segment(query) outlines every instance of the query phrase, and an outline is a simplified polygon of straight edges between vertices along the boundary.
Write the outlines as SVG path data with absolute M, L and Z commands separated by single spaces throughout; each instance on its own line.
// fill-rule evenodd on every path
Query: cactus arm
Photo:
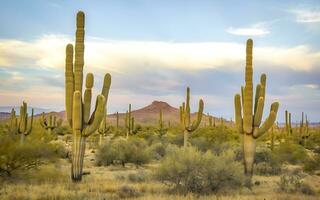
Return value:
M 66 52 L 65 71 L 65 85 L 66 87 L 65 96 L 66 114 L 67 120 L 72 128 L 72 113 L 73 103 L 74 83 L 73 64 L 73 46 L 72 44 L 68 44 L 66 47 Z
M 105 97 L 106 103 L 107 104 L 108 97 L 110 89 L 111 81 L 111 76 L 108 72 L 104 77 L 104 81 L 102 90 L 101 94 Z
M 76 34 L 75 49 L 75 53 L 74 72 L 74 81 L 75 91 L 80 91 L 80 94 L 82 94 L 83 73 L 84 59 L 84 36 L 85 32 L 84 27 L 85 23 L 84 19 L 85 19 L 84 13 L 80 11 L 80 12 L 77 13 Z
M 239 133 L 243 134 L 243 122 L 242 113 L 241 100 L 240 100 L 241 98 L 239 94 L 236 94 L 235 97 L 234 101 L 235 105 L 235 117 L 236 125 L 238 129 Z
M 92 98 L 92 89 L 94 82 L 94 77 L 92 73 L 88 73 L 86 77 L 86 88 L 84 94 L 83 111 L 83 123 L 88 124 L 90 117 L 91 100 Z
M 258 127 L 260 126 L 263 114 L 264 102 L 264 98 L 262 97 L 261 96 L 258 100 L 256 111 L 254 115 L 254 127 Z
M 244 110 L 243 117 L 243 124 L 244 130 L 247 134 L 251 134 L 252 132 L 252 123 L 253 119 L 252 115 L 253 99 L 253 88 L 252 77 L 253 73 L 252 62 L 252 50 L 253 42 L 250 38 L 247 42 L 246 49 L 246 59 L 245 78 L 244 97 L 244 101 L 243 112 Z
M 26 132 L 26 135 L 30 134 L 32 130 L 33 124 L 34 110 L 32 107 L 32 112 L 30 120 L 30 123 L 28 127 L 29 127 Z
M 201 98 L 199 101 L 199 109 L 197 114 L 197 118 L 193 123 L 190 129 L 191 132 L 197 129 L 199 126 L 201 122 L 203 114 L 204 104 L 203 100 Z
M 271 106 L 270 112 L 269 115 L 265 121 L 260 128 L 254 130 L 253 137 L 255 138 L 259 138 L 261 136 L 271 128 L 274 123 L 275 122 L 278 110 L 279 104 L 278 102 L 274 102 Z
M 257 84 L 256 89 L 255 98 L 254 113 L 256 113 L 257 108 L 260 96 L 261 86 L 261 84 Z
M 103 95 L 98 95 L 97 98 L 95 110 L 93 113 L 89 122 L 89 124 L 83 131 L 83 136 L 87 137 L 93 133 L 97 130 L 100 124 L 103 119 L 103 118 L 105 111 L 105 99 Z

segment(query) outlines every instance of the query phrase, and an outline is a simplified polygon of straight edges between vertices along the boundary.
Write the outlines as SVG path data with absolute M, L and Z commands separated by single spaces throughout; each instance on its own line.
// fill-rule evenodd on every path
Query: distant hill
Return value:
M 20 106 L 10 107 L 12 106 L 0 106 L 0 112 L 7 113 L 11 113 L 12 108 L 14 108 L 17 114 L 18 112 L 19 114 Z M 50 111 L 50 109 L 39 108 L 37 107 L 32 107 L 28 106 L 28 112 L 32 113 L 31 112 L 32 108 L 34 109 L 34 114 L 39 114 L 43 112 L 45 112 L 45 113 Z
M 158 123 L 160 110 L 162 110 L 163 114 L 163 119 L 166 125 L 170 122 L 171 125 L 178 124 L 179 124 L 180 118 L 179 114 L 180 116 L 179 109 L 174 107 L 173 107 L 166 102 L 160 101 L 153 101 L 151 104 L 139 109 L 135 110 L 132 111 L 132 115 L 134 116 L 136 124 L 141 124 L 145 125 L 147 124 L 154 125 Z M 116 122 L 116 114 L 109 114 L 107 118 L 108 121 L 114 125 Z M 125 113 L 119 113 L 119 121 L 120 125 L 124 125 Z M 202 120 L 202 124 L 208 124 L 208 118 L 205 114 Z M 196 112 L 191 115 L 193 119 L 194 118 L 196 117 Z M 216 124 L 220 124 L 220 119 L 216 119 Z
M 180 118 L 179 109 L 174 107 L 170 105 L 166 102 L 160 101 L 153 101 L 152 103 L 142 108 L 137 109 L 132 111 L 132 115 L 134 116 L 136 124 L 147 125 L 154 125 L 158 123 L 160 110 L 162 110 L 163 114 L 163 119 L 166 125 L 170 122 L 171 125 L 175 125 L 179 124 Z M 49 109 L 35 108 L 35 118 L 40 117 L 43 111 L 47 115 L 50 113 L 66 121 L 65 111 L 56 112 L 54 111 L 49 113 Z M 0 107 L 0 110 L 5 110 L 5 112 L 0 112 L 0 120 L 7 119 L 10 117 L 11 107 Z M 116 113 L 112 114 L 108 114 L 107 118 L 108 122 L 115 126 L 116 122 Z M 119 120 L 120 126 L 124 126 L 125 113 L 119 113 Z M 209 124 L 208 116 L 204 114 L 202 120 L 202 125 Z M 220 118 L 215 117 L 215 121 L 216 125 L 220 125 Z M 194 113 L 190 116 L 194 119 L 196 117 L 196 113 Z M 230 124 L 230 121 L 224 120 L 224 124 Z M 19 114 L 19 109 L 15 109 L 18 116 Z M 195 111 L 197 111 L 193 109 L 199 109 L 197 108 L 191 108 Z M 31 112 L 31 107 L 30 111 L 27 112 Z

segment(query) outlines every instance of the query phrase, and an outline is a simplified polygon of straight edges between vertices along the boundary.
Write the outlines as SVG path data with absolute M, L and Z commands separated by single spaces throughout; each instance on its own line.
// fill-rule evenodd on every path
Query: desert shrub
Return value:
M 124 167 L 127 162 L 136 164 L 137 166 L 148 163 L 151 159 L 151 155 L 147 144 L 145 140 L 140 138 L 134 138 L 132 137 L 127 140 L 122 138 L 117 139 L 107 143 L 98 149 L 96 156 L 96 165 L 103 165 L 107 166 L 112 164 L 116 164 L 121 163 Z
M 128 145 L 127 149 L 128 151 L 127 153 L 129 157 L 129 162 L 136 164 L 136 166 L 137 166 L 148 163 L 150 161 L 151 157 L 151 156 L 147 143 L 144 139 L 131 137 L 128 141 Z
M 311 195 L 315 194 L 315 191 L 307 184 L 303 182 L 302 177 L 300 174 L 285 174 L 280 177 L 280 180 L 278 184 L 279 188 L 279 190 L 288 193 L 295 193 L 300 192 L 306 194 Z
M 11 176 L 15 172 L 21 170 L 27 170 L 34 169 L 47 162 L 54 160 L 57 156 L 54 149 L 53 145 L 41 142 L 42 141 L 26 141 L 25 143 L 21 144 L 19 140 L 12 139 L 11 137 L 5 136 L 1 136 L 0 141 L 0 176 Z
M 67 157 L 71 154 L 70 153 L 66 148 L 65 142 L 64 142 L 60 140 L 54 140 L 56 141 L 51 141 L 50 144 L 52 146 L 53 150 L 55 153 L 56 154 L 61 158 L 69 158 Z
M 277 175 L 281 173 L 281 166 L 279 165 L 274 165 L 268 162 L 260 162 L 256 164 L 255 163 L 254 169 L 256 174 L 261 175 Z
M 305 161 L 303 166 L 303 170 L 307 172 L 312 172 L 316 170 L 320 170 L 320 154 L 316 154 L 314 157 L 309 159 Z
M 206 193 L 213 192 L 230 188 L 236 188 L 240 186 L 243 178 L 241 164 L 234 161 L 234 155 L 231 151 L 223 153 L 219 156 L 215 155 L 210 152 L 203 153 L 192 146 L 185 149 L 176 147 L 169 147 L 167 153 L 159 167 L 155 173 L 155 177 L 160 181 L 171 186 L 175 191 L 180 192 Z
M 142 170 L 140 170 L 134 173 L 130 173 L 128 176 L 128 180 L 131 182 L 144 182 L 148 180 L 149 179 L 149 175 L 144 171 Z
M 142 194 L 133 187 L 127 185 L 123 185 L 125 186 L 122 186 L 118 189 L 117 194 L 121 199 L 125 199 L 130 198 L 137 197 L 141 195 Z
M 283 143 L 279 145 L 279 146 L 275 148 L 272 155 L 275 162 L 282 163 L 299 164 L 304 162 L 308 157 L 308 156 L 305 149 L 301 146 L 300 145 L 288 142 L 287 143 Z
M 159 160 L 165 156 L 166 150 L 166 145 L 159 142 L 154 144 L 149 147 L 150 152 L 153 159 Z

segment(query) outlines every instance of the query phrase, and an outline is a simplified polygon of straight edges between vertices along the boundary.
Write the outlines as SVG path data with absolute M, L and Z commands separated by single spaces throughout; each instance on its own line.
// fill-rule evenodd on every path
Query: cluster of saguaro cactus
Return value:
M 183 106 L 180 106 L 180 121 L 184 130 L 184 148 L 186 148 L 188 144 L 188 140 L 189 134 L 190 134 L 198 128 L 201 122 L 203 113 L 204 104 L 202 99 L 199 100 L 199 106 L 196 120 L 192 122 L 191 120 L 190 103 L 190 88 L 188 87 L 187 86 L 186 102 L 181 105 Z
M 66 87 L 66 111 L 67 119 L 73 131 L 72 160 L 71 177 L 74 182 L 81 181 L 82 177 L 84 154 L 85 154 L 86 138 L 95 132 L 103 119 L 104 114 L 111 82 L 111 78 L 110 74 L 105 74 L 102 92 L 97 97 L 95 108 L 90 118 L 90 113 L 92 93 L 94 78 L 93 74 L 89 73 L 86 75 L 85 91 L 82 99 L 83 72 L 84 60 L 84 40 L 85 32 L 84 28 L 85 24 L 85 14 L 81 11 L 77 13 L 76 26 L 76 36 L 75 47 L 70 43 L 66 47 L 65 83 Z
M 13 109 L 12 109 L 10 117 L 10 121 L 8 127 L 9 132 L 12 134 L 19 134 L 20 136 L 20 142 L 23 143 L 25 139 L 25 137 L 31 133 L 33 125 L 33 117 L 34 111 L 32 108 L 32 112 L 31 116 L 32 117 L 28 117 L 27 108 L 27 103 L 25 102 L 24 101 L 21 107 L 20 105 L 20 111 L 19 120 L 17 119 L 15 110 Z M 28 125 L 28 119 L 30 118 L 30 122 Z
M 131 105 L 132 104 L 129 104 L 129 108 L 127 112 L 126 111 L 125 120 L 126 136 L 127 140 L 128 139 L 130 134 L 133 134 L 134 126 L 134 117 L 132 116 Z
M 262 118 L 265 99 L 266 79 L 266 75 L 264 74 L 261 75 L 260 83 L 257 85 L 256 90 L 255 99 L 253 99 L 253 78 L 252 55 L 253 41 L 249 38 L 246 45 L 246 56 L 245 79 L 245 86 L 241 87 L 241 91 L 242 95 L 238 94 L 235 95 L 235 119 L 237 127 L 240 133 L 243 134 L 243 144 L 244 160 L 245 174 L 247 178 L 246 183 L 247 185 L 251 185 L 251 180 L 253 173 L 253 168 L 254 158 L 256 146 L 256 139 L 263 135 L 275 122 L 278 109 L 280 103 L 276 102 L 272 103 L 269 115 L 263 124 L 261 125 Z
M 166 129 L 164 124 L 163 117 L 163 113 L 161 109 L 160 109 L 159 113 L 158 128 L 159 136 L 161 137 L 166 134 L 167 130 L 167 127 Z
M 292 128 L 291 117 L 291 113 L 286 110 L 285 113 L 285 123 L 287 135 L 288 136 L 292 135 Z
M 108 132 L 109 131 L 107 125 L 106 120 L 107 122 L 106 115 L 106 111 L 103 118 L 103 119 L 100 124 L 99 129 L 98 127 L 99 139 L 99 145 L 100 147 L 103 143 L 103 138 Z
M 61 126 L 62 122 L 62 119 L 58 119 L 57 121 L 57 117 L 51 114 L 49 114 L 46 118 L 44 113 L 42 113 L 40 120 L 40 124 L 42 127 L 42 128 L 46 129 L 49 135 L 51 135 L 53 131 L 57 128 Z

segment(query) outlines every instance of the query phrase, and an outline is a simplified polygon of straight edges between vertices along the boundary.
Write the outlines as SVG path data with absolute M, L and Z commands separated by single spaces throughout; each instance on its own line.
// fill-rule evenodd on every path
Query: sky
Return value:
M 148 104 L 155 100 L 165 101 L 177 108 L 184 99 L 186 87 L 190 85 L 191 93 L 192 110 L 196 112 L 198 101 L 201 97 L 205 103 L 205 112 L 218 117 L 234 118 L 234 95 L 240 92 L 240 87 L 244 84 L 245 46 L 247 38 L 252 38 L 254 42 L 253 56 L 255 85 L 258 81 L 261 73 L 267 73 L 267 91 L 265 111 L 265 117 L 273 100 L 281 102 L 277 121 L 284 122 L 284 110 L 288 110 L 292 113 L 294 122 L 299 121 L 302 110 L 308 114 L 309 121 L 320 122 L 320 1 L 294 0 L 271 0 L 267 1 L 251 0 L 242 1 L 230 0 L 222 1 L 212 0 L 70 0 L 2 0 L 0 6 L 0 106 L 18 106 L 24 99 L 32 107 L 46 108 L 57 111 L 64 110 L 64 72 L 65 46 L 69 43 L 74 43 L 75 17 L 77 11 L 82 10 L 86 13 L 85 66 L 85 73 L 92 72 L 95 76 L 94 94 L 98 94 L 101 90 L 104 73 L 112 74 L 112 82 L 107 109 L 109 113 L 125 111 L 130 102 L 135 110 Z

